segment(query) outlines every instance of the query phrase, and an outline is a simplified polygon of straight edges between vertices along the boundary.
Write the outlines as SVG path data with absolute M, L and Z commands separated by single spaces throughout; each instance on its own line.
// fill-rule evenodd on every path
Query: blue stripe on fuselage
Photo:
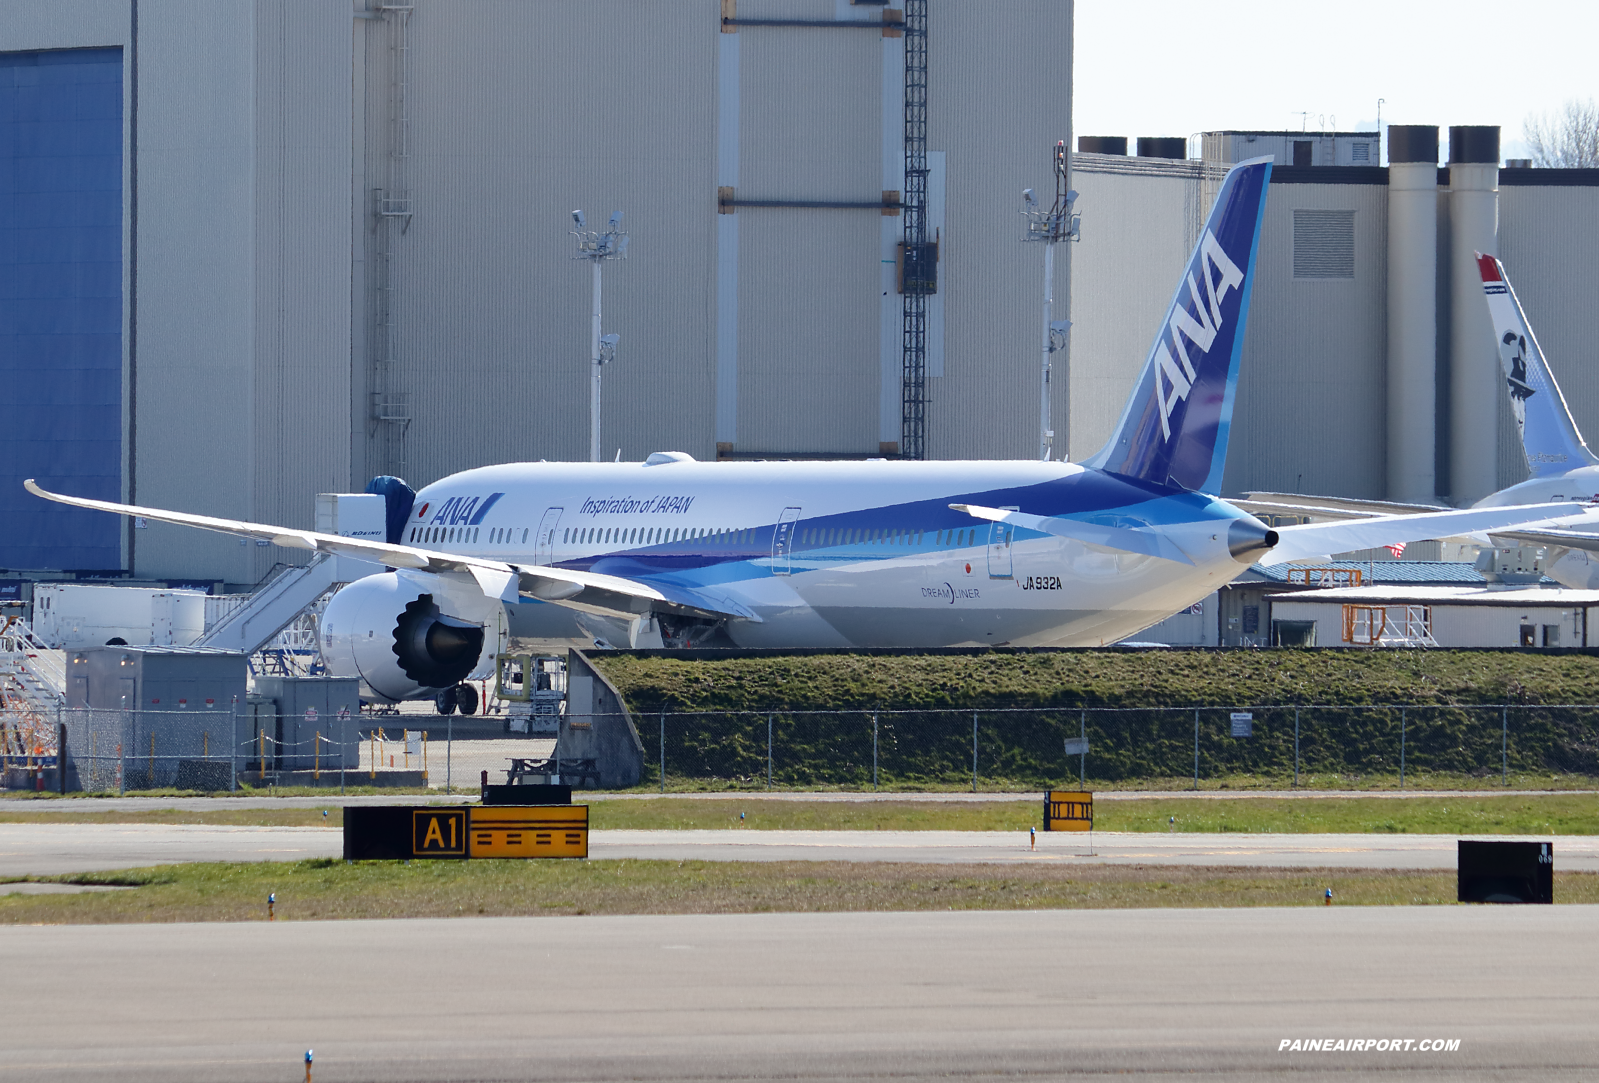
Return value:
M 958 494 L 934 499 L 805 517 L 796 522 L 790 556 L 853 563 L 986 545 L 990 524 L 948 507 L 953 503 L 1016 508 L 1031 514 L 1071 518 L 1122 526 L 1161 526 L 1231 517 L 1243 514 L 1204 495 L 1088 470 L 1039 484 Z M 556 562 L 558 567 L 640 579 L 659 578 L 698 586 L 774 575 L 770 564 L 774 522 L 722 534 L 603 553 Z M 923 534 L 923 544 L 911 548 L 869 540 L 829 543 L 817 540 L 835 531 L 898 531 Z M 1045 536 L 1037 532 L 1016 528 L 1016 541 Z M 962 540 L 933 540 L 960 531 Z

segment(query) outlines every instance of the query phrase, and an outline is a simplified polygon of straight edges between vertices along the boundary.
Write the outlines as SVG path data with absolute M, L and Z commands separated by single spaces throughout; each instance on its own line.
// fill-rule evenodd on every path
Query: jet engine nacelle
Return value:
M 485 669 L 491 670 L 504 620 L 501 604 L 470 588 L 464 589 L 431 574 L 389 572 L 363 578 L 340 589 L 329 601 L 320 621 L 321 654 L 333 675 L 359 677 L 375 695 L 393 701 L 424 696 L 455 685 Z

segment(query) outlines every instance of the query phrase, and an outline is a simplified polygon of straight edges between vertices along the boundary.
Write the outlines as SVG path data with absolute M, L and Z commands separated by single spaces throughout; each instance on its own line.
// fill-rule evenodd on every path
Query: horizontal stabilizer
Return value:
M 1190 565 L 1194 562 L 1165 535 L 1147 529 L 1113 526 L 1084 522 L 1079 520 L 1040 516 L 1014 511 L 962 504 L 950 504 L 950 508 L 984 520 L 1007 523 L 1021 528 L 1072 539 L 1101 547 L 1156 557 Z
M 1399 516 L 1385 516 L 1352 521 L 1291 525 L 1278 528 L 1279 544 L 1257 563 L 1272 565 L 1298 560 L 1323 559 L 1333 554 L 1464 534 L 1494 532 L 1501 527 L 1534 526 L 1552 520 L 1584 515 L 1584 505 L 1562 502 L 1501 508 L 1477 509 Z

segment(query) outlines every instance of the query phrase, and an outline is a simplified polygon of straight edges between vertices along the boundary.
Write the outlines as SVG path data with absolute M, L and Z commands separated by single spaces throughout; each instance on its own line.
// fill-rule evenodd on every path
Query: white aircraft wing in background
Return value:
M 1382 516 L 1350 521 L 1291 525 L 1277 528 L 1279 543 L 1257 561 L 1264 566 L 1299 560 L 1322 559 L 1336 553 L 1467 534 L 1502 533 L 1498 528 L 1534 528 L 1554 520 L 1584 519 L 1599 522 L 1599 516 L 1581 504 L 1564 502 L 1485 509 L 1473 509 L 1398 516 Z
M 1242 499 L 1230 499 L 1228 503 L 1256 515 L 1300 515 L 1322 520 L 1345 520 L 1397 515 L 1423 514 L 1454 510 L 1444 506 L 1337 497 L 1260 492 L 1247 492 Z
M 659 586 L 622 577 L 575 570 L 524 565 L 295 529 L 56 494 L 46 491 L 29 478 L 23 484 L 31 494 L 59 503 L 262 540 L 280 546 L 352 557 L 391 567 L 468 578 L 489 597 L 514 602 L 519 595 L 602 616 L 631 618 L 654 611 L 681 612 L 758 621 L 756 614 L 723 597 L 713 599 L 692 588 L 675 585 Z

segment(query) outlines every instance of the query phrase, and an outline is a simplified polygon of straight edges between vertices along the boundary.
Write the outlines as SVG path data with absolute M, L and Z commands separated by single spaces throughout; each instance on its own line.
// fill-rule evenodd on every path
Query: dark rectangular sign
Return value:
M 343 856 L 347 860 L 587 857 L 588 851 L 588 807 L 580 804 L 539 805 L 447 806 L 347 806 L 344 811 Z
M 1542 842 L 1459 840 L 1457 854 L 1457 899 L 1461 902 L 1553 904 L 1552 876 L 1553 870 L 1552 842 Z

